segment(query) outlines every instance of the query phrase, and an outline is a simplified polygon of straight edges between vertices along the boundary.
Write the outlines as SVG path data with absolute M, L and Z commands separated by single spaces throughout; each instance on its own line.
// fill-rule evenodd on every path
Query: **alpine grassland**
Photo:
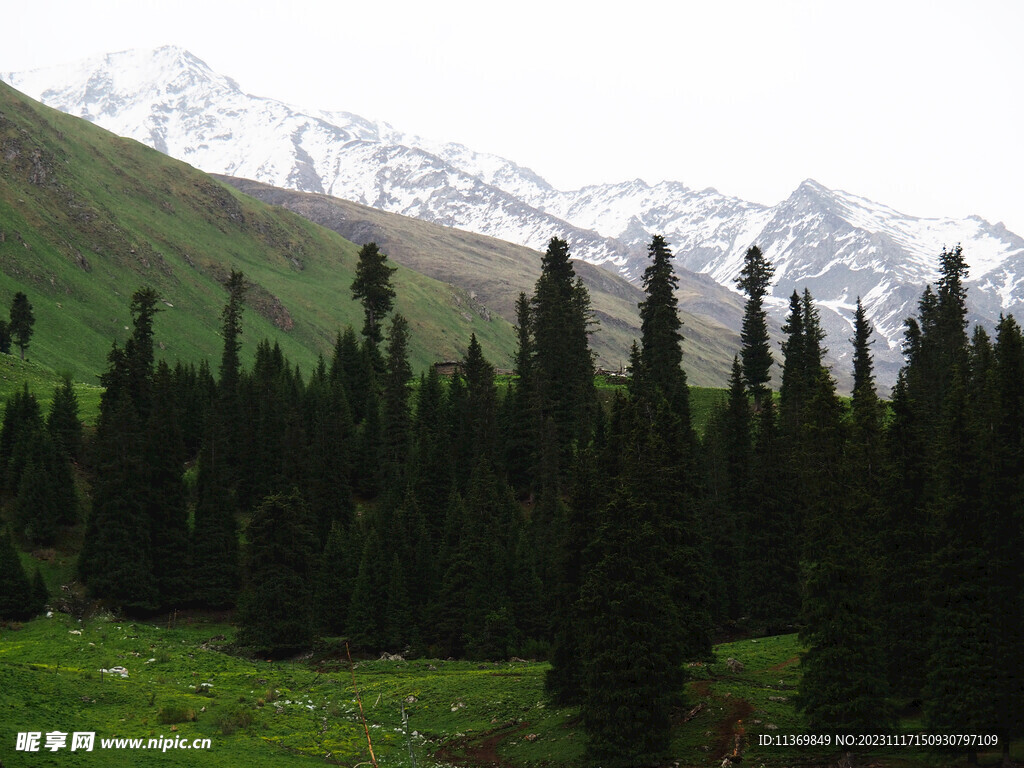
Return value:
M 34 308 L 37 328 L 26 357 L 86 382 L 103 370 L 112 340 L 124 341 L 131 322 L 127 301 L 140 284 L 151 285 L 160 295 L 159 356 L 170 361 L 215 362 L 221 346 L 218 317 L 226 295 L 222 286 L 233 268 L 245 272 L 249 285 L 245 335 L 252 340 L 273 336 L 290 359 L 311 371 L 318 354 L 328 354 L 343 327 L 361 325 L 361 306 L 350 297 L 358 246 L 293 214 L 249 198 L 185 164 L 131 140 L 119 138 L 83 120 L 48 109 L 0 83 L 0 146 L 6 161 L 0 167 L 0 299 L 6 304 L 16 291 L 26 292 Z M 398 295 L 396 310 L 407 317 L 414 335 L 411 357 L 418 369 L 438 359 L 454 359 L 463 354 L 474 332 L 488 354 L 498 361 L 509 361 L 515 339 L 509 322 L 478 309 L 464 290 L 400 267 L 394 278 Z
M 361 699 L 375 756 L 380 766 L 490 766 L 584 768 L 585 739 L 577 708 L 553 706 L 544 695 L 543 682 L 548 664 L 516 659 L 474 662 L 431 659 L 356 659 L 350 669 L 343 640 L 328 638 L 297 658 L 273 661 L 245 656 L 232 646 L 237 629 L 213 616 L 174 613 L 151 622 L 134 622 L 99 613 L 81 619 L 58 613 L 0 629 L 0 741 L 5 766 L 62 765 L 73 759 L 87 765 L 155 765 L 268 766 L 314 764 L 353 766 L 371 761 L 356 692 Z M 778 746 L 779 737 L 806 733 L 796 703 L 802 649 L 795 635 L 740 640 L 715 646 L 714 661 L 688 665 L 687 705 L 676 712 L 671 736 L 675 765 L 718 767 L 729 756 L 750 765 L 784 766 L 826 762 L 839 749 Z M 96 732 L 94 752 L 70 755 L 68 749 L 33 753 L 13 750 L 18 732 Z M 900 766 L 951 765 L 949 756 L 925 749 L 868 749 L 863 756 L 873 765 Z M 101 739 L 161 739 L 166 742 L 210 739 L 209 750 L 101 748 Z M 982 753 L 981 764 L 998 764 L 998 753 Z M 908 734 L 921 728 L 912 716 L 902 724 Z M 1019 760 L 1024 754 L 1019 743 L 1012 754 Z M 123 667 L 128 676 L 107 670 Z

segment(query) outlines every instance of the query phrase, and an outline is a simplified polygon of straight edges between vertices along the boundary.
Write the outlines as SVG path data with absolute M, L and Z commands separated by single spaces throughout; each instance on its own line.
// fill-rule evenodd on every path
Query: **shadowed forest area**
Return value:
M 643 281 L 641 336 L 633 346 L 626 385 L 600 397 L 588 337 L 594 326 L 587 289 L 574 271 L 566 242 L 552 238 L 533 294 L 517 297 L 515 372 L 505 388 L 474 337 L 451 377 L 432 369 L 414 379 L 408 321 L 393 312 L 392 268 L 374 243 L 362 247 L 351 294 L 363 307 L 364 327 L 339 332 L 333 354 L 301 372 L 271 340 L 259 340 L 251 369 L 240 364 L 246 277 L 236 270 L 226 282 L 220 367 L 156 361 L 160 295 L 144 286 L 131 297 L 131 337 L 110 350 L 96 428 L 83 434 L 71 380 L 55 393 L 47 415 L 27 387 L 8 399 L 0 440 L 0 470 L 8 527 L 0 542 L 0 617 L 24 620 L 59 602 L 39 574 L 24 569 L 16 551 L 52 547 L 74 527 L 83 532 L 75 572 L 88 600 L 136 621 L 183 611 L 234 611 L 234 653 L 283 660 L 342 637 L 358 655 L 492 662 L 518 658 L 546 660 L 542 696 L 554 706 L 578 708 L 583 766 L 654 766 L 673 760 L 673 735 L 700 711 L 692 696 L 712 696 L 705 669 L 718 668 L 712 643 L 799 633 L 799 655 L 760 663 L 758 674 L 784 676 L 798 662 L 800 733 L 865 735 L 918 733 L 996 737 L 998 742 L 946 738 L 950 760 L 1008 750 L 1024 733 L 1024 518 L 1024 335 L 1012 316 L 1002 318 L 992 336 L 980 326 L 967 333 L 966 256 L 958 246 L 939 255 L 940 276 L 905 323 L 904 363 L 890 401 L 880 400 L 873 377 L 870 322 L 857 300 L 853 339 L 825 339 L 810 292 L 792 294 L 781 351 L 770 346 L 764 304 L 774 269 L 755 246 L 749 249 L 737 284 L 747 298 L 729 390 L 701 430 L 694 429 L 671 252 L 663 237 L 653 237 Z M 853 344 L 853 398 L 841 399 L 823 357 L 827 345 Z M 715 749 L 757 738 L 750 709 L 737 705 Z M 833 743 L 806 753 L 856 759 L 857 747 Z M 783 373 L 776 387 L 769 374 L 777 360 Z

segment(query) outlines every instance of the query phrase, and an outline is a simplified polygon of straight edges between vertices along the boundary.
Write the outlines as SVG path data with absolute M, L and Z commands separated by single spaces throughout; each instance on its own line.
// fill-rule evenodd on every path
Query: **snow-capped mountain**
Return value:
M 833 354 L 846 358 L 854 303 L 861 296 L 878 332 L 875 353 L 881 377 L 891 383 L 899 361 L 903 320 L 913 312 L 924 285 L 935 278 L 941 248 L 962 244 L 970 266 L 969 300 L 975 319 L 993 323 L 1000 313 L 1024 310 L 1024 238 L 975 216 L 963 220 L 915 218 L 849 193 L 832 190 L 808 179 L 784 201 L 770 207 L 723 195 L 713 189 L 693 190 L 676 181 L 650 185 L 640 180 L 565 191 L 554 189 L 539 175 L 508 160 L 459 145 L 428 140 L 349 113 L 314 111 L 243 93 L 233 80 L 213 72 L 199 59 L 178 47 L 122 52 L 69 65 L 0 76 L 12 86 L 53 107 L 90 120 L 118 134 L 136 139 L 206 171 L 249 178 L 277 186 L 322 193 L 541 249 L 553 234 L 568 239 L 575 256 L 617 271 L 637 282 L 646 264 L 646 246 L 653 234 L 663 234 L 673 247 L 679 268 L 705 274 L 731 289 L 748 246 L 756 243 L 776 266 L 773 305 L 781 317 L 791 291 L 807 287 L 818 302 Z

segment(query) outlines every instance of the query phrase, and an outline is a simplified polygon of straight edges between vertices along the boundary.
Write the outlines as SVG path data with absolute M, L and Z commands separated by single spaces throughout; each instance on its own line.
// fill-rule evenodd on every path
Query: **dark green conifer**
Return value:
M 474 461 L 482 458 L 491 463 L 496 461 L 497 443 L 497 395 L 495 387 L 495 371 L 493 365 L 484 357 L 474 332 L 471 336 L 470 343 L 462 365 L 466 386 L 465 437 L 470 456 Z
M 153 323 L 158 295 L 152 288 L 142 287 L 132 297 L 133 330 L 123 349 L 114 346 L 110 354 L 108 371 L 100 378 L 104 386 L 96 435 L 97 477 L 93 487 L 93 504 L 78 565 L 80 574 L 94 596 L 130 612 L 147 612 L 158 607 L 160 600 L 153 564 L 153 521 L 149 514 L 149 503 L 153 492 L 147 485 L 144 455 L 145 431 L 152 407 L 153 355 Z
M 435 367 L 431 366 L 426 375 L 421 378 L 418 394 L 414 430 L 413 488 L 417 505 L 424 514 L 431 542 L 436 545 L 440 540 L 444 519 L 444 512 L 453 484 L 451 455 L 452 447 L 448 439 L 448 418 L 445 409 L 445 399 L 439 375 Z
M 0 620 L 23 620 L 29 618 L 36 613 L 37 601 L 34 597 L 32 587 L 21 563 L 10 530 L 6 529 L 0 531 Z
M 584 579 L 579 605 L 583 690 L 580 715 L 588 737 L 587 753 L 590 764 L 615 767 L 660 764 L 668 754 L 672 710 L 683 701 L 682 651 L 678 633 L 680 622 L 671 593 L 672 577 L 662 566 L 667 560 L 654 554 L 665 550 L 664 530 L 654 522 L 660 517 L 648 495 L 641 464 L 647 424 L 639 422 L 634 429 L 619 485 L 601 514 L 601 523 L 588 559 L 592 564 Z
M 641 341 L 639 358 L 632 375 L 633 392 L 646 392 L 649 396 L 659 391 L 680 419 L 684 430 L 688 430 L 690 425 L 689 396 L 685 372 L 682 367 L 682 326 L 675 292 L 678 287 L 678 279 L 671 264 L 672 254 L 664 238 L 655 234 L 648 249 L 650 261 L 642 277 L 646 298 L 639 306 L 641 323 Z
M 1024 504 L 1024 389 L 1020 386 L 1024 378 L 1024 334 L 1012 315 L 1000 319 L 997 330 L 992 369 L 998 407 L 995 417 L 994 439 L 987 444 L 989 460 L 984 467 L 982 493 L 983 502 L 990 510 L 989 522 L 985 527 L 990 579 L 989 593 L 992 604 L 992 628 L 995 680 L 992 696 L 997 717 L 993 727 L 1003 748 L 1003 763 L 1009 763 L 1009 743 L 1024 734 L 1024 726 L 1016 714 L 1024 709 L 1024 659 L 1019 652 L 1024 638 L 1024 553 L 1018 544 L 1024 527 L 1020 512 Z
M 362 246 L 359 252 L 355 278 L 351 287 L 353 297 L 363 304 L 365 320 L 362 332 L 364 337 L 375 346 L 382 340 L 383 319 L 391 309 L 396 293 L 391 283 L 392 273 L 397 269 L 388 265 L 387 256 L 380 251 L 376 243 L 371 242 Z
M 377 650 L 384 645 L 384 605 L 381 600 L 381 596 L 387 596 L 388 576 L 385 563 L 382 563 L 383 552 L 380 537 L 375 527 L 370 526 L 365 537 L 357 574 L 352 589 L 346 617 L 347 624 L 346 633 L 355 645 L 364 650 Z
M 27 383 L 8 398 L 5 407 L 3 425 L 0 429 L 0 479 L 4 488 L 10 492 L 17 492 L 21 475 L 27 456 L 26 449 L 29 443 L 43 428 L 43 424 L 40 407 L 34 395 L 29 392 Z
M 53 438 L 69 458 L 74 462 L 80 458 L 82 447 L 82 423 L 79 416 L 79 406 L 70 375 L 65 375 L 62 384 L 55 388 L 53 398 L 47 420 L 47 426 Z
M 571 464 L 571 448 L 574 441 L 583 444 L 590 438 L 596 402 L 593 356 L 589 348 L 587 335 L 593 322 L 588 291 L 575 274 L 570 260 L 568 244 L 563 240 L 553 237 L 542 260 L 542 273 L 537 282 L 531 305 L 531 321 L 533 358 L 534 406 L 537 410 L 537 465 L 542 485 L 559 489 Z
M 402 315 L 397 314 L 393 317 L 388 334 L 382 394 L 383 474 L 389 487 L 397 489 L 404 485 L 412 434 L 412 417 L 410 405 L 410 387 L 412 380 L 412 371 L 408 359 L 409 332 L 408 323 Z
M 161 360 L 153 376 L 153 402 L 142 445 L 144 480 L 146 489 L 144 514 L 149 518 L 152 542 L 152 564 L 160 605 L 166 608 L 186 605 L 191 597 L 190 591 L 188 511 L 184 485 L 182 479 L 186 457 L 175 399 L 174 381 L 169 366 Z
M 21 292 L 16 292 L 10 310 L 10 321 L 8 327 L 10 335 L 14 342 L 19 348 L 21 359 L 25 360 L 25 351 L 28 347 L 33 334 L 35 319 L 32 306 L 29 302 L 27 296 Z
M 313 586 L 317 568 L 317 549 L 312 516 L 304 500 L 295 490 L 292 494 L 268 496 L 253 512 L 246 530 L 245 569 L 245 584 L 239 599 L 239 644 L 263 653 L 279 654 L 291 653 L 311 646 L 314 629 L 313 602 Z
M 351 416 L 342 382 L 328 375 L 325 360 L 321 358 L 305 392 L 305 408 L 308 464 L 306 471 L 305 495 L 317 520 L 317 537 L 324 543 L 333 524 L 338 521 L 346 529 L 353 513 L 351 494 L 351 456 L 354 436 Z
M 736 281 L 737 285 L 747 296 L 742 323 L 741 336 L 741 356 L 746 384 L 754 399 L 755 411 L 761 411 L 770 396 L 768 385 L 773 359 L 771 353 L 764 300 L 769 291 L 775 268 L 766 260 L 758 247 L 754 244 L 745 253 L 744 265 Z
M 517 345 L 514 360 L 514 378 L 506 394 L 503 410 L 505 461 L 509 482 L 519 494 L 524 495 L 531 485 L 534 474 L 535 445 L 537 441 L 533 360 L 532 326 L 530 301 L 525 293 L 520 293 L 516 303 L 516 321 Z
M 871 331 L 859 301 L 855 318 L 854 359 L 856 389 L 852 411 L 853 431 L 843 456 L 840 419 L 841 409 L 830 377 L 820 363 L 818 378 L 812 381 L 801 436 L 815 458 L 812 472 L 802 472 L 804 482 L 814 485 L 807 497 L 807 530 L 803 558 L 803 598 L 801 638 L 808 648 L 801 661 L 800 705 L 811 728 L 855 734 L 886 733 L 894 721 L 879 643 L 882 631 L 875 600 L 879 587 L 877 533 L 879 522 L 875 506 L 880 484 L 881 431 L 868 342 Z M 804 313 L 812 319 L 808 327 L 813 333 L 813 313 Z M 816 353 L 811 345 L 808 358 Z

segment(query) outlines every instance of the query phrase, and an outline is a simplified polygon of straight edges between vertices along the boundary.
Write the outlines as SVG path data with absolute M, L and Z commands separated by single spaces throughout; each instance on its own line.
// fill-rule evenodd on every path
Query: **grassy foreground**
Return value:
M 0 630 L 0 759 L 6 767 L 47 765 L 272 766 L 323 763 L 347 766 L 367 764 L 370 758 L 348 663 L 342 645 L 328 646 L 300 659 L 273 662 L 243 658 L 228 652 L 235 630 L 229 625 L 201 619 L 172 618 L 156 624 L 123 622 L 102 614 L 81 622 L 60 613 Z M 382 766 L 583 766 L 584 738 L 576 710 L 547 706 L 542 690 L 546 664 L 517 661 L 482 663 L 432 660 L 356 661 L 354 670 L 378 763 Z M 822 765 L 835 761 L 836 750 L 758 746 L 758 734 L 802 734 L 794 699 L 799 673 L 797 638 L 788 635 L 719 645 L 714 664 L 692 666 L 686 707 L 678 713 L 673 752 L 677 766 L 718 766 L 739 747 L 746 765 Z M 94 751 L 16 751 L 18 732 L 51 732 L 95 731 Z M 103 749 L 102 738 L 161 739 L 169 741 L 209 738 L 209 749 Z M 875 765 L 946 765 L 953 760 L 915 750 L 891 751 L 870 758 Z M 117 666 L 125 667 L 129 676 L 99 672 Z M 999 755 L 987 754 L 981 763 L 994 764 Z

